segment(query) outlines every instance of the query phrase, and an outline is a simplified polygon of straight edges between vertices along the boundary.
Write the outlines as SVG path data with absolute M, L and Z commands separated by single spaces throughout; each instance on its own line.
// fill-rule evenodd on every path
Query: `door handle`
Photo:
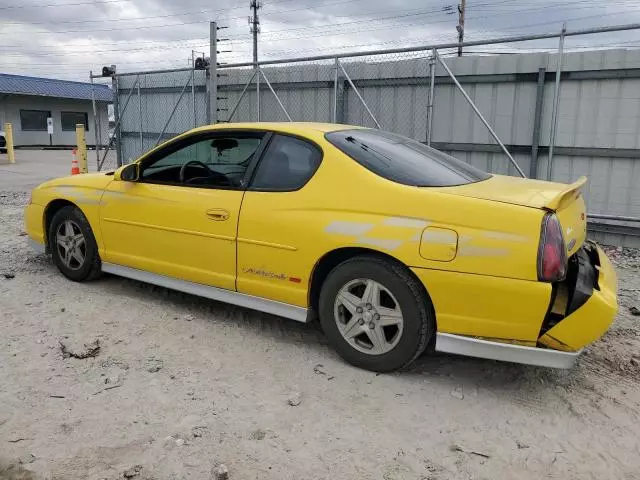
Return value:
M 230 215 L 229 212 L 223 209 L 211 209 L 206 211 L 206 215 L 211 219 L 217 221 L 224 221 L 228 219 Z

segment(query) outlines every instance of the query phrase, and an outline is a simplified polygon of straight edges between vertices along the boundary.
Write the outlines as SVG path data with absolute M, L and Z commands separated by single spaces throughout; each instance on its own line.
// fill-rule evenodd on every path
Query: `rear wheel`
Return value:
M 409 364 L 423 352 L 435 331 L 435 321 L 433 317 L 430 299 L 416 279 L 403 266 L 381 258 L 370 256 L 363 256 L 348 260 L 339 265 L 330 273 L 322 287 L 320 298 L 320 320 L 324 331 L 333 347 L 347 361 L 358 367 L 379 372 L 393 371 Z
M 49 245 L 53 261 L 63 275 L 74 281 L 85 281 L 93 279 L 100 275 L 101 267 L 97 245 L 89 223 L 81 210 L 73 206 L 67 206 L 56 212 L 52 219 L 49 230 Z

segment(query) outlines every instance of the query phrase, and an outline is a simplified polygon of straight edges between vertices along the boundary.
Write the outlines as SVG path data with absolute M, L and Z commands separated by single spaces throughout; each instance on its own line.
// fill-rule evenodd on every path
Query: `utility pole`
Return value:
M 252 11 L 252 16 L 249 17 L 250 31 L 253 36 L 253 60 L 254 66 L 258 61 L 258 35 L 260 32 L 260 23 L 258 15 L 258 11 L 263 5 L 257 0 L 250 0 L 250 7 Z
M 459 18 L 459 22 L 456 28 L 458 32 L 458 44 L 459 42 L 458 51 L 458 57 L 462 57 L 462 44 L 464 40 L 465 15 L 466 4 L 466 0 L 461 0 L 461 2 L 458 6 Z

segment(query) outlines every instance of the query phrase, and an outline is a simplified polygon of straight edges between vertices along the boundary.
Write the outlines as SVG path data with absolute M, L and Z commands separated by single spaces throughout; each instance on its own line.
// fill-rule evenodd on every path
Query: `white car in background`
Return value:
M 5 153 L 7 153 L 6 144 L 5 132 L 1 130 L 0 131 L 0 154 Z

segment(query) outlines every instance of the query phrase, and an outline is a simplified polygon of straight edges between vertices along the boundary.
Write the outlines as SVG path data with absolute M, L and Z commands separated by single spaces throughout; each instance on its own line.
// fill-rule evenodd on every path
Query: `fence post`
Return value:
M 533 127 L 531 159 L 530 168 L 530 178 L 538 178 L 538 156 L 540 139 L 540 135 L 545 86 L 546 68 L 539 68 L 538 77 L 536 99 Z
M 100 158 L 99 149 L 99 145 L 101 144 L 101 140 L 99 135 L 101 134 L 100 129 L 98 116 L 98 112 L 96 104 L 94 87 L 93 74 L 91 70 L 90 72 L 91 94 L 93 115 L 94 119 L 94 135 L 96 158 L 96 166 L 99 162 Z
M 564 43 L 566 32 L 566 23 L 564 23 L 562 29 L 559 39 L 556 67 L 556 73 L 554 95 L 552 115 L 548 158 L 546 179 L 551 181 L 552 173 L 552 165 L 557 129 L 557 122 L 560 93 L 560 88 L 563 59 Z
M 5 133 L 6 145 L 6 149 L 8 157 L 9 164 L 15 164 L 15 155 L 13 137 L 13 131 L 11 123 L 5 123 L 4 127 Z
M 255 68 L 258 73 L 256 76 L 256 93 L 257 99 L 256 103 L 257 107 L 257 121 L 260 122 L 261 120 L 260 98 L 260 73 L 259 75 L 260 66 L 256 64 Z
M 124 114 L 127 108 L 133 92 L 139 80 L 140 75 L 139 73 L 130 89 L 121 112 L 119 112 L 119 105 L 117 102 L 118 95 L 117 86 L 117 81 L 113 81 L 116 88 L 114 99 L 114 115 L 116 122 L 114 129 L 114 136 L 117 136 L 116 141 L 116 152 L 121 147 L 121 143 L 119 137 L 121 119 L 120 117 L 120 113 Z M 111 141 L 109 141 L 102 158 L 96 170 L 101 171 L 102 167 L 111 148 Z M 115 65 L 111 68 L 115 69 Z M 121 163 L 117 167 L 122 166 Z M 121 155 L 119 159 L 121 162 Z
M 428 98 L 427 113 L 427 123 L 426 142 L 428 146 L 431 146 L 432 139 L 433 117 L 434 98 L 435 88 L 436 59 L 437 50 L 433 48 L 431 57 L 429 59 L 429 74 L 430 78 Z
M 192 49 L 192 64 L 191 62 L 192 70 L 192 78 L 191 82 L 192 88 L 192 100 L 193 120 L 193 128 L 197 127 L 196 104 L 195 81 L 195 53 Z
M 210 66 L 205 69 L 205 124 L 208 125 L 211 123 L 211 107 L 210 103 L 211 95 L 210 97 L 211 83 L 210 79 L 211 75 L 211 70 Z
M 217 123 L 218 119 L 217 94 L 217 82 L 218 78 L 217 73 L 217 22 L 210 22 L 210 51 L 209 74 L 209 95 L 210 123 L 213 124 Z
M 116 66 L 112 64 L 111 68 L 114 73 L 112 77 L 113 103 L 115 127 L 112 141 L 116 141 L 115 151 L 116 149 L 116 163 L 117 167 L 122 166 L 122 162 L 121 135 L 120 120 L 119 101 L 118 78 L 116 74 Z
M 137 86 L 138 105 L 139 123 L 139 131 L 140 151 L 139 153 L 141 156 L 144 151 L 143 132 L 142 109 L 142 105 L 141 92 L 140 81 L 138 81 Z
M 345 123 L 345 117 L 346 119 L 345 110 L 344 96 L 345 88 L 345 78 L 340 71 L 339 60 L 336 56 L 335 63 L 334 92 L 334 112 L 333 119 L 334 123 Z
M 87 156 L 87 150 L 85 132 L 85 124 L 76 124 L 76 135 L 77 157 L 80 169 L 80 173 L 88 173 Z

